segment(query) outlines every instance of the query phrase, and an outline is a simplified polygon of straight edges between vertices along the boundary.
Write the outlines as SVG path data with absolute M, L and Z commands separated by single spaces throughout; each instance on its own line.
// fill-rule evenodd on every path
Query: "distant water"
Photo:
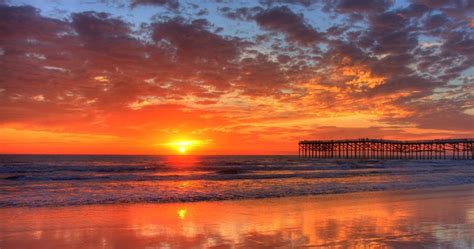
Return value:
M 381 160 L 303 159 L 293 156 L 112 156 L 52 156 L 48 155 L 38 156 L 0 155 L 0 207 L 26 206 L 30 207 L 49 206 L 64 206 L 90 204 L 182 202 L 277 197 L 303 195 L 420 188 L 474 183 L 474 161 L 449 160 L 429 161 Z

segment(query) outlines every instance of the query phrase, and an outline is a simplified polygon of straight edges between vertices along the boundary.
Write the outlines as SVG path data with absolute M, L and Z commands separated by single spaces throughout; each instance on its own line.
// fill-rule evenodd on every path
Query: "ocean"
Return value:
M 434 160 L 430 161 L 386 160 L 305 159 L 294 156 L 120 156 L 98 155 L 0 155 L 0 207 L 35 207 L 125 203 L 162 203 L 228 200 L 327 194 L 370 191 L 377 191 L 426 188 L 474 183 L 474 160 Z

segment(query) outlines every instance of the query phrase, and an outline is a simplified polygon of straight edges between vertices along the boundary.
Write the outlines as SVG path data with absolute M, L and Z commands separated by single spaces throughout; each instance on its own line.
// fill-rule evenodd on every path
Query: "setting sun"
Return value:
M 180 155 L 181 154 L 184 154 L 191 150 L 191 149 L 195 149 L 196 147 L 200 147 L 208 143 L 207 141 L 197 140 L 177 140 L 179 141 L 175 141 L 163 144 L 164 145 L 170 148 L 175 151 L 178 151 Z

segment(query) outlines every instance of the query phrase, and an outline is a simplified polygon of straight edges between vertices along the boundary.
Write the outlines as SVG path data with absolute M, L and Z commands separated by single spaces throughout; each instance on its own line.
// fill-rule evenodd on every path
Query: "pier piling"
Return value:
M 332 140 L 304 140 L 299 142 L 299 156 L 305 158 L 344 158 L 348 159 L 352 158 L 367 159 L 402 159 L 425 160 L 439 160 L 443 159 L 464 160 L 474 160 L 474 139 L 446 139 L 424 140 L 405 141 L 377 139 L 362 138 L 360 139 Z

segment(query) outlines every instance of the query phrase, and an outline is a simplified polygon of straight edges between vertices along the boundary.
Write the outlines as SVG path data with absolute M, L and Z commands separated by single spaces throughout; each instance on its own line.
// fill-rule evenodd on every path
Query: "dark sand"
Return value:
M 204 248 L 279 248 L 296 247 L 331 248 L 474 248 L 474 184 L 465 186 L 405 191 L 393 191 L 254 200 L 163 204 L 151 204 L 101 205 L 47 208 L 0 208 L 0 248 Z

